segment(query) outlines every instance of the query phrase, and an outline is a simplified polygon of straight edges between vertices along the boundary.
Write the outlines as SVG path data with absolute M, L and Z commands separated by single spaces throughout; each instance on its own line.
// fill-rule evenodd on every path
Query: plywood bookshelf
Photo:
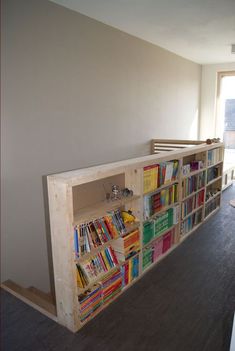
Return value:
M 58 322 L 74 332 L 78 330 L 93 318 L 137 281 L 151 268 L 171 252 L 206 220 L 219 209 L 220 205 L 222 185 L 223 143 L 215 143 L 208 145 L 201 141 L 152 140 L 152 155 L 147 156 L 48 176 L 48 186 L 52 247 L 56 298 L 57 318 Z M 140 237 L 140 247 L 133 257 L 138 256 L 138 275 L 128 284 L 122 286 L 117 294 L 105 304 L 102 300 L 102 282 L 103 276 L 98 275 L 97 280 L 81 288 L 78 286 L 77 277 L 78 272 L 76 264 L 81 264 L 83 260 L 112 245 L 115 238 L 95 248 L 92 252 L 76 257 L 74 245 L 74 227 L 106 215 L 107 212 L 116 209 L 127 210 L 132 209 L 137 221 L 126 231 L 130 233 L 138 228 Z M 159 167 L 165 162 L 178 161 L 178 171 L 176 177 L 167 183 L 157 184 L 155 189 L 144 193 L 144 167 L 155 165 Z M 81 322 L 80 313 L 81 308 L 78 297 L 83 293 L 97 283 L 101 292 L 101 300 L 99 308 L 90 313 L 86 319 Z M 179 219 L 144 245 L 143 240 L 143 225 L 147 222 L 155 228 L 157 219 L 162 215 L 176 211 L 177 208 Z M 166 190 L 172 196 L 172 191 L 177 191 L 177 198 L 172 202 L 161 208 L 148 219 L 143 216 L 147 197 L 153 196 Z M 112 201 L 106 199 L 106 194 L 111 185 L 117 185 L 121 188 L 126 187 L 134 192 L 132 196 Z M 156 259 L 145 268 L 142 262 L 155 253 L 162 244 L 163 237 L 167 246 Z M 193 191 L 183 194 L 184 183 L 189 179 L 198 184 L 204 178 L 201 189 L 195 187 Z M 199 206 L 195 206 L 183 216 L 181 215 L 182 207 L 186 204 L 197 203 L 199 194 L 201 194 Z M 109 270 L 107 274 L 114 272 L 126 263 L 119 261 L 117 265 Z M 201 160 L 200 169 L 189 169 L 187 165 L 196 163 Z M 168 190 L 177 183 L 175 188 Z M 184 223 L 190 219 L 189 224 Z M 188 174 L 184 174 L 187 168 Z

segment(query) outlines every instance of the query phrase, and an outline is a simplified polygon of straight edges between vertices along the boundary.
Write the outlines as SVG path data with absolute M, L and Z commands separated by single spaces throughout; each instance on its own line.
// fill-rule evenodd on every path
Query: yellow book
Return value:
M 166 206 L 169 205 L 169 189 L 166 189 L 165 198 L 165 204 Z
M 171 191 L 171 203 L 174 203 L 175 201 L 175 189 L 173 184 Z
M 100 253 L 102 256 L 106 266 L 108 270 L 112 268 L 111 267 L 108 260 L 104 251 L 101 251 Z
M 145 167 L 144 168 L 144 173 L 143 177 L 144 179 L 144 190 L 143 188 L 144 193 L 146 193 L 154 190 L 157 188 L 158 184 L 157 179 L 158 181 L 158 169 L 157 165 L 153 165 Z
M 84 285 L 81 278 L 79 271 L 77 269 L 77 281 L 78 287 L 83 288 L 84 288 Z

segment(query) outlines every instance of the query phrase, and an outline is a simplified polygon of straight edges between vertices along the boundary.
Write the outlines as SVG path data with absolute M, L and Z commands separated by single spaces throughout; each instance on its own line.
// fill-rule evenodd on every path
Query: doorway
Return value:
M 216 128 L 216 133 L 225 144 L 225 163 L 233 165 L 235 164 L 235 71 L 230 72 L 219 72 L 218 75 L 217 105 Z

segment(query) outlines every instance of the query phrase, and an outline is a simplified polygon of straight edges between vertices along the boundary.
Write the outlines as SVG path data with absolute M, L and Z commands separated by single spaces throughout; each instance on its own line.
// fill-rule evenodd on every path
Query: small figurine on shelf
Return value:
M 206 141 L 206 144 L 211 145 L 209 144 L 215 143 L 219 143 L 220 142 L 220 138 L 215 138 L 211 139 L 207 139 Z
M 121 199 L 121 193 L 120 189 L 118 185 L 112 185 L 112 187 L 111 200 L 114 201 L 120 199 Z
M 124 190 L 123 188 L 121 192 L 123 197 L 128 197 L 133 196 L 133 191 L 127 188 L 124 188 Z

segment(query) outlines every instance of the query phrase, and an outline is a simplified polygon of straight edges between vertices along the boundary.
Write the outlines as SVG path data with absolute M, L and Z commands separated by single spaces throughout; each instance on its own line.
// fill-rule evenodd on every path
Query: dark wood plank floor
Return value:
M 222 208 L 217 214 L 204 224 L 170 255 L 146 275 L 101 314 L 79 332 L 74 334 L 63 328 L 7 293 L 2 291 L 2 308 L 3 326 L 2 330 L 3 350 L 12 351 L 76 351 L 131 351 L 229 351 L 233 315 L 235 308 L 235 209 L 228 205 L 228 200 L 235 197 L 235 187 L 231 187 L 224 192 Z

